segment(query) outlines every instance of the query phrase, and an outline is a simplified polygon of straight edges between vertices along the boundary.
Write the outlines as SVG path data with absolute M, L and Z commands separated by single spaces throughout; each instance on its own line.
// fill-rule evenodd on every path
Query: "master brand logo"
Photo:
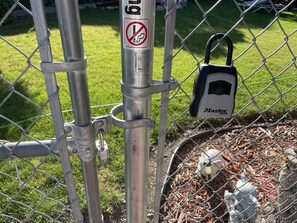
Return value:
M 205 107 L 204 113 L 216 113 L 222 115 L 227 115 L 227 110 L 221 109 L 206 108 Z

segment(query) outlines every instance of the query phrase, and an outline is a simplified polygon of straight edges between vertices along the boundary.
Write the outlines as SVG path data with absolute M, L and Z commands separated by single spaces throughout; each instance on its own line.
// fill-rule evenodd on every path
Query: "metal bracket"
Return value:
M 179 83 L 174 80 L 170 80 L 169 82 L 163 82 L 159 80 L 153 80 L 151 85 L 147 87 L 141 88 L 126 87 L 122 81 L 121 84 L 122 93 L 127 96 L 136 98 L 139 97 L 143 97 L 151 95 L 157 93 L 173 90 L 179 87 Z M 116 114 L 117 115 L 123 112 L 123 104 L 116 106 L 112 109 L 110 114 L 111 120 L 114 125 L 123 129 L 131 129 L 135 128 L 144 127 L 155 128 L 156 124 L 155 123 L 152 119 L 146 118 L 135 120 L 131 120 L 127 121 L 116 118 Z
M 179 83 L 174 80 L 170 80 L 169 82 L 163 82 L 159 80 L 153 80 L 153 81 L 152 85 L 144 88 L 140 88 L 126 87 L 122 81 L 121 84 L 122 93 L 130 97 L 143 97 L 151 95 L 157 93 L 161 93 L 161 92 L 173 90 L 179 87 Z
M 112 119 L 110 115 L 105 115 L 107 116 L 102 116 L 93 118 L 92 125 L 93 123 L 95 127 L 95 131 L 97 135 L 101 129 L 103 132 L 104 133 L 108 131 L 112 126 Z
M 43 62 L 39 65 L 41 65 L 41 69 L 43 73 L 47 73 L 47 74 L 51 73 L 60 72 L 68 72 L 81 70 L 85 70 L 87 66 L 86 59 L 85 57 L 83 60 L 74 61 L 68 62 Z
M 107 132 L 111 128 L 112 124 L 120 128 L 125 129 L 131 129 L 145 127 L 151 128 L 155 128 L 156 124 L 153 120 L 149 118 L 145 118 L 136 120 L 131 120 L 127 121 L 116 118 L 117 115 L 123 112 L 123 104 L 116 106 L 111 110 L 110 115 L 99 117 L 94 118 L 91 124 L 87 126 L 77 126 L 73 123 L 65 123 L 65 131 L 68 135 L 70 132 L 72 136 L 76 141 L 78 150 L 77 152 L 82 159 L 88 159 L 93 157 L 95 153 L 95 149 L 89 147 L 96 139 L 96 135 L 100 131 Z M 152 85 L 148 87 L 144 88 L 127 88 L 122 83 L 122 90 L 125 95 L 133 97 L 143 97 L 148 96 L 152 94 L 176 89 L 179 85 L 176 81 L 172 80 L 169 82 L 163 83 L 163 82 L 154 80 Z M 81 61 L 66 63 L 41 63 L 43 73 L 65 72 L 83 69 L 86 65 L 85 60 Z
M 65 123 L 64 126 L 66 134 L 71 134 L 72 138 L 74 138 L 76 142 L 77 146 L 74 147 L 77 148 L 77 153 L 80 157 L 81 159 L 86 160 L 90 159 L 97 155 L 97 150 L 95 142 L 96 140 L 96 135 L 100 132 L 98 131 L 106 132 L 111 128 L 112 122 L 110 116 L 105 116 L 101 117 L 98 117 L 93 119 L 92 123 L 86 126 L 77 126 L 73 123 Z M 94 147 L 90 147 L 93 143 Z
M 94 130 L 95 134 L 98 134 L 99 130 L 101 130 L 104 132 L 106 132 L 111 128 L 112 124 L 112 120 L 110 115 L 106 115 L 108 116 L 103 116 L 92 118 L 92 122 L 89 126 L 83 127 L 81 127 L 75 126 L 74 122 L 64 124 L 64 128 L 67 134 L 71 134 L 72 137 L 74 137 L 73 130 L 75 128 L 81 128 L 94 127 Z
M 110 116 L 113 124 L 118 127 L 124 129 L 131 129 L 135 128 L 144 127 L 155 128 L 155 122 L 152 120 L 148 118 L 140 119 L 136 120 L 124 121 L 126 120 L 121 120 L 115 117 L 118 114 L 123 112 L 123 105 L 121 104 L 117 106 L 116 106 L 111 110 L 111 114 Z

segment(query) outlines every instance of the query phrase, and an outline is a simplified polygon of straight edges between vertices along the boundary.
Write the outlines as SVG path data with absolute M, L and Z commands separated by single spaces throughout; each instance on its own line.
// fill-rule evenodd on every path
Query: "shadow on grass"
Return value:
M 28 121 L 24 121 L 22 120 L 27 120 L 38 115 L 38 108 L 33 105 L 30 101 L 26 99 L 22 96 L 20 94 L 24 95 L 28 95 L 27 91 L 27 87 L 23 85 L 21 81 L 17 82 L 14 86 L 11 85 L 7 82 L 0 79 L 0 90 L 1 88 L 0 97 L 0 115 L 5 117 L 0 117 L 0 139 L 5 140 L 14 140 L 21 137 L 22 132 L 21 128 L 27 128 L 28 124 L 32 122 L 32 120 Z M 19 128 L 16 123 L 21 127 Z M 21 123 L 17 122 L 22 121 Z
M 204 44 L 211 35 L 216 32 L 226 32 L 241 19 L 240 12 L 233 1 L 223 1 L 207 14 L 207 20 L 207 21 L 212 28 L 209 27 L 206 22 L 195 32 L 192 38 L 195 39 L 195 48 L 202 47 L 198 44 Z M 111 26 L 120 36 L 119 10 L 107 10 L 96 8 L 98 9 L 86 9 L 80 11 L 82 25 L 101 26 Z M 206 18 L 202 11 L 195 3 L 191 2 L 188 6 L 180 10 L 177 10 L 176 30 L 181 36 L 185 37 L 200 23 Z M 0 28 L 0 35 L 7 36 L 30 32 L 34 29 L 33 20 L 30 16 L 18 18 L 14 24 L 7 25 Z M 256 13 L 246 13 L 243 19 L 249 24 L 250 28 L 265 28 L 275 17 L 274 13 L 268 13 L 265 11 L 259 11 Z M 164 22 L 165 11 L 157 11 L 156 14 L 155 39 L 155 47 L 162 47 L 164 42 L 165 20 Z M 48 25 L 50 29 L 58 29 L 56 14 L 47 14 Z M 205 13 L 215 4 L 215 1 L 203 0 L 198 2 Z M 235 29 L 230 34 L 235 42 L 244 41 L 244 35 L 239 31 Z M 292 21 L 296 21 L 297 16 L 292 13 L 286 13 L 281 13 L 281 18 Z M 176 37 L 176 44 L 178 41 Z
M 280 16 L 282 19 L 288 21 L 292 21 L 297 22 L 297 15 L 296 13 L 292 13 L 286 12 L 285 13 L 281 13 Z
M 202 21 L 204 23 L 184 41 L 185 45 L 194 53 L 200 53 L 204 54 L 205 45 L 210 36 L 216 32 L 227 32 L 238 22 L 241 17 L 240 12 L 232 1 L 223 1 L 207 14 L 207 23 L 203 21 L 206 17 L 195 3 L 191 2 L 187 7 L 177 11 L 176 30 L 182 38 L 186 38 Z M 80 11 L 82 25 L 93 26 L 105 26 L 112 27 L 116 32 L 117 38 L 120 34 L 119 10 L 87 9 Z M 10 118 L 14 117 L 17 120 L 25 120 L 36 115 L 39 111 L 28 101 L 13 93 L 7 101 L 0 108 L 0 113 Z M 33 21 L 31 17 L 18 18 L 17 23 L 6 25 L 0 28 L 0 35 L 9 36 L 30 32 L 34 30 Z M 268 13 L 260 11 L 256 13 L 247 13 L 244 18 L 250 28 L 255 28 L 264 29 L 275 17 L 273 13 Z M 155 39 L 155 47 L 164 47 L 165 31 L 165 11 L 156 11 Z M 234 43 L 238 43 L 247 41 L 245 35 L 240 28 L 245 27 L 242 22 L 231 31 L 230 35 Z M 8 94 L 11 93 L 11 89 L 0 79 L 0 104 Z M 56 14 L 47 14 L 48 24 L 50 29 L 58 29 Z M 205 13 L 217 2 L 213 0 L 201 0 L 199 3 Z M 285 12 L 281 14 L 281 18 L 290 21 L 296 21 L 297 15 Z M 6 136 L 6 132 L 1 126 L 9 123 L 0 118 L 0 138 Z M 21 92 L 26 92 L 26 88 L 20 83 L 15 84 L 15 90 Z M 178 48 L 181 46 L 181 40 L 175 35 L 175 47 Z M 216 57 L 221 56 L 224 52 L 220 51 L 212 56 Z M 3 106 L 9 108 L 4 111 Z

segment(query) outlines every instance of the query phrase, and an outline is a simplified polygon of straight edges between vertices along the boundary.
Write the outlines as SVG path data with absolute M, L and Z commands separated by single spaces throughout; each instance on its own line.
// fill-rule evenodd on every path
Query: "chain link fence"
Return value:
M 1 65 L 0 70 L 0 162 L 0 222 L 83 222 L 72 174 L 73 170 L 69 160 L 65 136 L 58 95 L 59 89 L 55 89 L 54 75 L 45 76 L 40 69 L 40 54 L 44 56 L 42 60 L 52 61 L 50 57 L 46 58 L 45 54 L 50 55 L 49 38 L 51 32 L 35 22 L 35 29 L 40 32 L 44 28 L 46 35 L 43 40 L 37 40 L 35 33 L 31 35 L 33 24 L 33 15 L 30 9 L 21 4 L 18 0 L 4 1 L 7 11 L 1 14 L 0 27 L 1 31 L 0 36 Z M 7 30 L 5 24 L 17 19 L 16 30 Z M 17 32 L 19 25 L 23 27 L 22 31 L 27 33 L 26 38 L 18 39 Z M 41 15 L 38 6 L 41 1 L 35 1 L 35 15 Z M 35 47 L 30 49 L 28 42 L 36 42 Z M 57 107 L 55 111 L 50 109 L 50 104 Z M 22 64 L 16 68 L 13 64 Z M 46 95 L 43 97 L 36 97 L 36 95 Z M 42 22 L 42 18 L 38 17 L 39 22 Z M 51 140 L 55 137 L 59 140 Z M 43 132 L 37 131 L 42 128 Z M 40 101 L 32 99 L 36 98 Z
M 165 59 L 163 67 L 163 80 L 172 78 L 179 82 L 180 88 L 174 92 L 162 94 L 161 115 L 158 143 L 156 170 L 156 184 L 154 222 L 295 222 L 297 214 L 295 177 L 296 173 L 296 91 L 297 75 L 296 56 L 297 52 L 296 43 L 297 39 L 296 14 L 290 12 L 297 1 L 284 2 L 260 1 L 239 2 L 235 1 L 193 1 L 188 3 L 187 8 L 176 10 L 176 1 L 168 1 L 166 14 Z M 190 117 L 189 107 L 192 96 L 194 80 L 203 63 L 206 42 L 214 33 L 224 33 L 233 39 L 234 48 L 232 64 L 238 69 L 238 83 L 234 113 L 230 119 L 206 119 Z M 211 54 L 210 64 L 226 64 L 226 47 L 223 40 L 214 45 Z
M 296 4 L 296 0 L 281 4 L 270 1 L 251 1 L 246 5 L 233 1 L 192 1 L 182 10 L 176 10 L 176 2 L 168 0 L 166 18 L 165 49 L 165 60 L 163 68 L 163 82 L 175 79 L 180 85 L 179 89 L 170 93 L 162 93 L 157 158 L 156 190 L 154 216 L 155 222 L 255 222 L 294 222 L 296 218 L 296 188 L 294 180 L 296 173 L 296 104 L 295 99 L 297 78 L 296 73 L 296 30 L 296 14 L 287 11 Z M 32 12 L 16 0 L 12 0 L 0 21 L 0 47 L 1 51 L 0 86 L 0 222 L 83 222 L 67 151 L 60 152 L 72 143 L 66 140 L 58 97 L 59 89 L 46 87 L 53 75 L 45 75 L 47 82 L 39 68 L 40 52 L 48 52 L 50 31 L 46 30 L 46 36 L 38 41 L 30 35 L 20 42 L 16 35 L 8 34 L 1 26 L 12 18 L 12 14 L 25 16 L 20 24 L 33 23 Z M 234 114 L 231 119 L 203 119 L 190 117 L 188 110 L 192 95 L 194 79 L 203 63 L 205 45 L 209 37 L 216 32 L 222 32 L 231 37 L 234 43 L 233 64 L 238 70 L 238 84 Z M 223 42 L 219 42 L 211 53 L 211 64 L 224 64 L 226 52 Z M 36 101 L 31 98 L 45 90 L 49 96 Z M 26 45 L 27 41 L 36 41 L 36 47 L 31 49 Z M 14 62 L 23 64 L 22 69 L 14 70 Z M 50 108 L 50 104 L 58 107 L 55 114 Z M 43 125 L 43 133 L 34 130 Z M 19 147 L 28 149 L 26 153 L 19 151 Z M 43 158 L 32 158 L 39 155 Z M 55 137 L 59 140 L 49 140 Z

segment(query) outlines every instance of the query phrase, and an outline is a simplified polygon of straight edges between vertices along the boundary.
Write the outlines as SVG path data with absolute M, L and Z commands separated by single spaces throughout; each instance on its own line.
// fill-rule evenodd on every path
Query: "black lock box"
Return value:
M 232 40 L 226 35 L 222 33 L 218 33 L 210 37 L 207 43 L 206 50 L 205 59 L 205 63 L 199 68 L 200 72 L 199 71 L 196 77 L 194 83 L 193 93 L 190 105 L 190 112 L 191 116 L 197 117 L 212 118 L 226 118 L 231 117 L 234 109 L 235 102 L 235 98 L 237 86 L 237 72 L 235 67 L 231 65 L 232 60 L 233 46 Z M 227 56 L 226 65 L 210 65 L 209 63 L 211 47 L 212 43 L 218 39 L 222 39 L 226 41 L 228 45 L 228 51 Z

